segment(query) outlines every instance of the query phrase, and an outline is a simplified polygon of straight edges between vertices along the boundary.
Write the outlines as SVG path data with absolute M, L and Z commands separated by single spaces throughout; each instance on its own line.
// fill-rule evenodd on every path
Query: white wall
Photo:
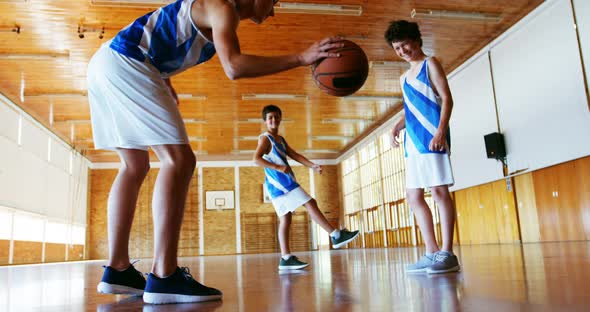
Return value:
M 66 224 L 86 225 L 88 178 L 89 162 L 78 153 L 13 104 L 7 99 L 0 95 L 0 152 L 0 205 L 11 209 L 15 212 L 32 213 L 40 218 Z
M 492 65 L 500 127 L 505 139 L 509 172 L 520 170 L 534 170 L 582 157 L 590 154 L 590 114 L 587 101 L 581 59 L 575 30 L 571 3 L 567 0 L 551 1 L 550 5 L 531 20 L 491 49 Z
M 493 87 L 488 53 L 478 56 L 468 67 L 449 78 L 449 85 L 452 92 L 454 103 L 450 124 L 451 134 L 451 160 L 455 178 L 455 183 L 453 190 L 460 189 L 497 180 L 503 177 L 502 167 L 501 163 L 493 159 L 488 159 L 486 152 L 483 136 L 490 133 L 498 131 L 497 121 L 494 100 Z
M 580 44 L 582 53 L 582 57 L 584 62 L 587 81 L 587 87 L 590 91 L 590 1 L 586 0 L 574 0 L 573 2 Z
M 456 183 L 454 190 L 470 187 L 502 178 L 503 174 L 499 162 L 486 159 L 483 135 L 499 130 L 504 134 L 507 152 L 508 174 L 520 170 L 531 171 L 590 155 L 590 114 L 583 73 L 582 63 L 573 16 L 573 9 L 569 0 L 551 0 L 544 3 L 448 76 L 455 104 L 451 120 L 452 160 Z M 575 1 L 582 48 L 582 55 L 586 56 L 586 67 L 590 62 L 590 1 Z

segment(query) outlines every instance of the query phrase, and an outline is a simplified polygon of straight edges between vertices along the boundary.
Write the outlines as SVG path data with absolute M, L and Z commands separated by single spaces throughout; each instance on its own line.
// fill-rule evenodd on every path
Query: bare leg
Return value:
M 135 149 L 117 149 L 122 164 L 110 190 L 107 207 L 108 230 L 109 258 L 108 265 L 118 270 L 123 270 L 130 266 L 128 249 L 130 233 L 140 187 L 146 176 L 149 170 L 149 157 L 147 151 Z
M 177 268 L 177 253 L 178 243 L 188 189 L 196 164 L 196 160 L 189 144 L 185 145 L 166 145 L 152 146 L 162 165 L 156 180 L 153 195 L 152 207 L 154 227 L 154 262 L 151 270 L 156 276 L 163 277 L 170 276 Z
M 437 243 L 435 239 L 432 215 L 430 209 L 424 199 L 424 189 L 407 189 L 407 200 L 416 218 L 421 233 L 426 245 L 426 252 L 431 253 L 439 251 Z
M 441 219 L 442 235 L 443 242 L 442 246 L 442 250 L 452 252 L 453 244 L 454 231 L 455 217 L 455 208 L 452 201 L 448 190 L 448 186 L 443 186 L 432 187 L 432 194 L 434 199 L 438 206 L 440 214 Z
M 279 242 L 281 251 L 281 255 L 284 256 L 290 254 L 289 241 L 289 234 L 292 217 L 292 213 L 290 212 L 280 217 L 279 232 L 278 230 Z
M 335 229 L 328 221 L 318 207 L 315 199 L 311 199 L 311 200 L 304 204 L 308 212 L 308 213 L 312 219 L 314 221 L 318 224 L 328 233 L 332 233 Z

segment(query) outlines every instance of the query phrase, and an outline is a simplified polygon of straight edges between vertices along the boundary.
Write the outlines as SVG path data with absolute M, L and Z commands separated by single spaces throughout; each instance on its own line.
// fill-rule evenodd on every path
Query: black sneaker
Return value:
M 340 230 L 340 235 L 338 239 L 331 237 L 332 245 L 334 249 L 337 249 L 347 244 L 353 240 L 359 235 L 359 231 L 352 231 L 352 232 L 345 229 Z
M 136 270 L 132 264 L 124 271 L 119 271 L 109 266 L 103 266 L 105 269 L 101 282 L 97 285 L 97 290 L 99 293 L 110 294 L 128 294 L 137 296 L 141 296 L 143 293 L 146 285 L 146 281 L 142 273 Z
M 165 278 L 160 278 L 151 273 L 148 276 L 147 283 L 143 297 L 144 303 L 156 304 L 179 303 L 185 303 L 218 300 L 222 298 L 222 292 L 214 288 L 207 287 L 194 280 L 187 267 L 177 268 L 173 274 Z
M 310 264 L 301 261 L 295 256 L 291 256 L 286 260 L 284 260 L 281 256 L 280 262 L 278 268 L 280 270 L 298 270 L 306 267 Z

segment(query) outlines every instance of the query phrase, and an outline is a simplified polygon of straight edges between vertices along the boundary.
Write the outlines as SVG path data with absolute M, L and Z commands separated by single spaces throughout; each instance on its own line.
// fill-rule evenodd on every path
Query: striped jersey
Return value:
M 215 53 L 215 48 L 212 42 L 205 38 L 193 22 L 191 15 L 191 8 L 194 0 L 178 0 L 147 14 L 139 18 L 119 32 L 111 42 L 110 47 L 119 53 L 144 63 L 147 58 L 150 63 L 158 69 L 163 77 L 169 77 L 210 59 Z
M 429 150 L 429 145 L 440 123 L 441 109 L 442 100 L 435 92 L 431 84 L 428 74 L 428 57 L 423 62 L 420 70 L 416 78 L 408 79 L 407 72 L 402 76 L 403 81 L 402 86 L 406 129 L 404 139 L 404 144 L 405 156 L 419 154 L 426 154 L 430 153 L 441 154 L 445 154 L 450 146 L 450 129 L 447 133 L 447 148 L 441 151 L 433 151 Z
M 291 173 L 285 173 L 269 168 L 264 168 L 266 177 L 265 181 L 265 185 L 272 199 L 285 194 L 299 186 L 294 175 Z M 289 166 L 286 153 L 287 144 L 283 137 L 280 137 L 280 142 L 277 142 L 269 132 L 266 132 L 260 135 L 265 136 L 271 141 L 271 151 L 267 154 L 263 155 L 263 159 L 274 164 Z

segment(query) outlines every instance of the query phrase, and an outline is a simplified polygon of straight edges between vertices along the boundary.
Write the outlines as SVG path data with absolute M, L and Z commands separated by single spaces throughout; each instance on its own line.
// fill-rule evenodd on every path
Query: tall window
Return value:
M 356 154 L 353 154 L 352 156 L 342 162 L 343 185 L 344 205 L 344 210 L 345 214 L 350 214 L 360 210 L 360 195 L 359 172 L 358 159 Z

